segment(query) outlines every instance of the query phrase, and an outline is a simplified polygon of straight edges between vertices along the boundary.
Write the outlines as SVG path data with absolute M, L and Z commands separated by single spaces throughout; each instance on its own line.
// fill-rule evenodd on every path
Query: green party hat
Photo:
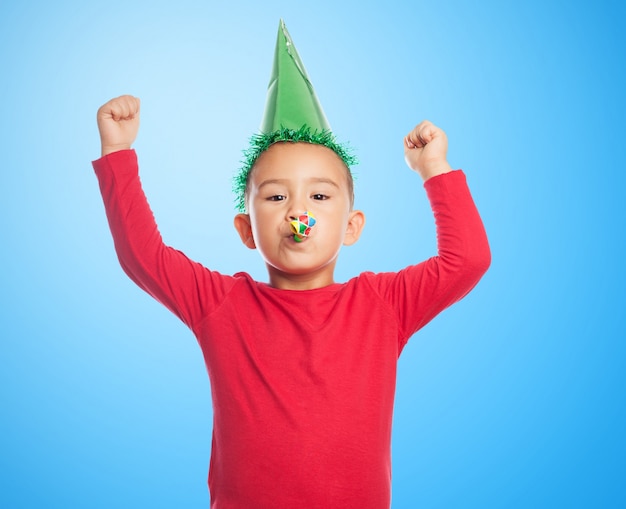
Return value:
M 250 138 L 250 147 L 244 151 L 244 160 L 240 169 L 234 179 L 233 188 L 236 195 L 236 207 L 241 212 L 245 212 L 245 192 L 249 174 L 258 157 L 273 144 L 280 141 L 303 142 L 323 145 L 336 152 L 349 169 L 357 161 L 346 147 L 337 143 L 300 57 L 283 21 L 280 20 L 271 77 L 269 83 L 265 110 L 259 133 Z
M 323 131 L 332 131 L 330 127 L 301 59 L 282 19 L 278 31 L 273 67 L 269 84 L 264 116 L 260 127 L 261 133 L 269 133 L 284 128 L 299 130 L 304 124 L 314 130 Z

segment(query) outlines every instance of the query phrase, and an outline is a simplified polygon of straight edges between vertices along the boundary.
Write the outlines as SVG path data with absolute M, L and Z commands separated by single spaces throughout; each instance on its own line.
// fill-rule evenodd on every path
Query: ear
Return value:
M 358 210 L 354 210 L 350 212 L 343 244 L 347 246 L 353 245 L 359 238 L 365 225 L 365 216 L 363 212 Z
M 234 221 L 234 226 L 238 233 L 244 245 L 250 249 L 256 249 L 256 244 L 255 244 L 252 232 L 250 218 L 248 214 L 239 213 L 235 216 Z

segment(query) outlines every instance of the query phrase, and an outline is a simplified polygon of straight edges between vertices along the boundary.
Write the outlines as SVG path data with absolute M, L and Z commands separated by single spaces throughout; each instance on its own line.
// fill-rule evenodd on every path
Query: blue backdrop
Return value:
M 27 0 L 0 5 L 0 262 L 0 506 L 10 508 L 207 508 L 207 477 L 212 417 L 209 383 L 195 338 L 174 316 L 135 287 L 118 267 L 90 161 L 100 155 L 95 110 L 109 98 L 128 92 L 142 98 L 142 125 L 137 144 L 144 185 L 165 240 L 211 268 L 227 273 L 245 270 L 264 280 L 265 272 L 258 254 L 243 248 L 232 227 L 233 205 L 229 181 L 262 114 L 279 18 L 284 18 L 338 137 L 351 142 L 359 157 L 356 205 L 367 213 L 368 223 L 361 241 L 341 254 L 337 275 L 342 281 L 364 270 L 393 271 L 435 253 L 434 225 L 419 178 L 404 166 L 402 136 L 424 117 L 448 131 L 450 164 L 464 169 L 487 228 L 493 252 L 492 268 L 468 298 L 443 313 L 411 340 L 400 361 L 393 439 L 393 508 L 623 508 L 626 503 L 625 293 L 624 116 L 625 11 L 622 2 L 502 1 L 379 2 L 247 2 L 180 1 L 38 2 Z

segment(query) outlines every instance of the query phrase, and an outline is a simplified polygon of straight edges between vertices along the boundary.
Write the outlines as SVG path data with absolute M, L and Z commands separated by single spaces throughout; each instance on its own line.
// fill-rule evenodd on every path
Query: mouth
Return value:
M 300 244 L 308 240 L 310 236 L 304 236 L 296 235 L 292 233 L 290 233 L 287 237 L 291 239 L 291 241 L 295 243 Z
M 293 231 L 290 231 L 290 232 L 283 234 L 284 238 L 289 239 L 290 243 L 301 244 L 310 239 L 310 234 L 304 235 L 300 234 L 296 234 L 295 235 Z

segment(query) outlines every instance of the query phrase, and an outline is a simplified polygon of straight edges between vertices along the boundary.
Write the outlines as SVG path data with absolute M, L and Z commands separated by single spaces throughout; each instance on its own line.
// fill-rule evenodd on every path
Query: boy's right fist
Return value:
M 102 151 L 102 156 L 121 150 L 129 150 L 137 135 L 139 127 L 139 122 L 140 100 L 130 95 L 124 95 L 111 100 L 99 108 L 97 115 L 97 122 L 100 134 Z

